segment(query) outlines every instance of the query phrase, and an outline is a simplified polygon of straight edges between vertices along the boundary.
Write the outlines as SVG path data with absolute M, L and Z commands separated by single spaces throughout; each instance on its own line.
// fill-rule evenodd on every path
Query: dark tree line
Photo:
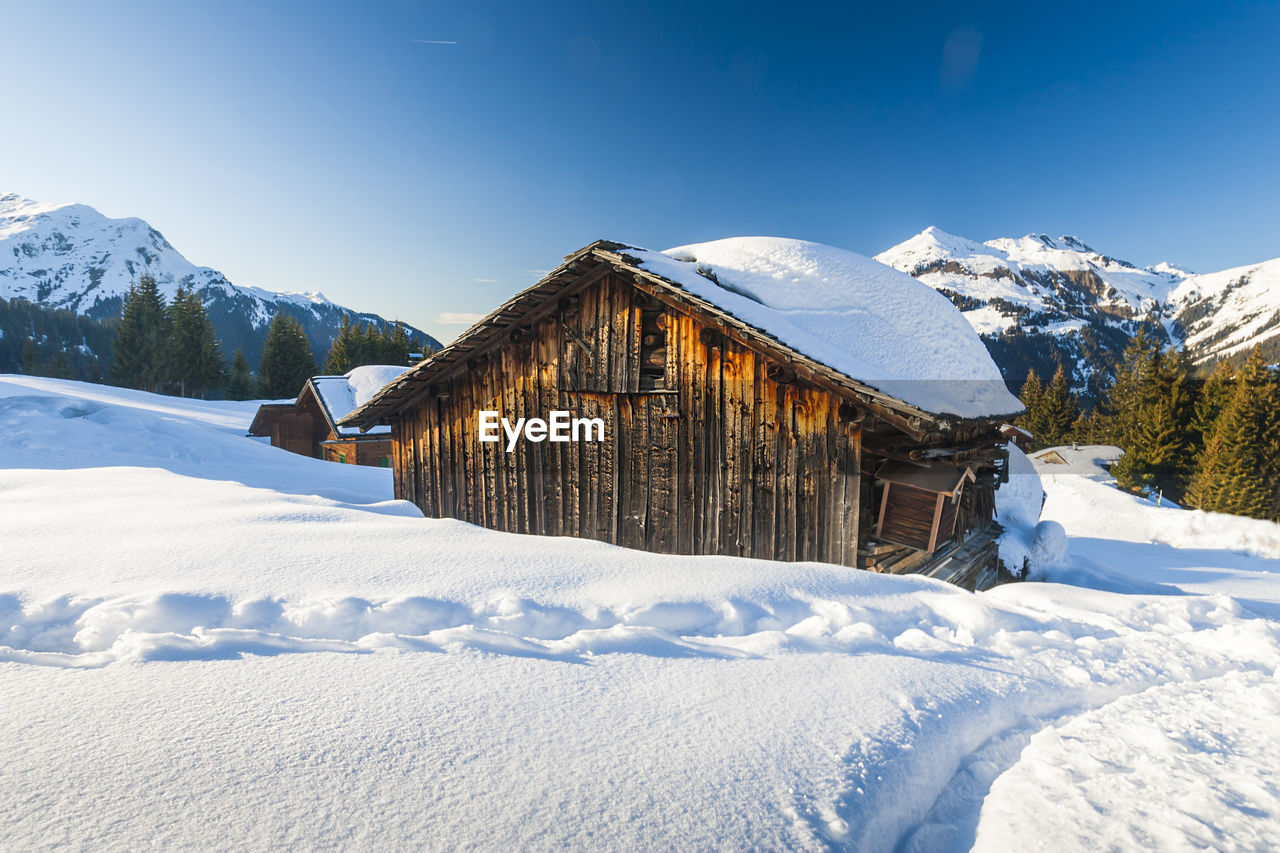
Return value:
M 317 367 L 310 342 L 300 323 L 283 313 L 278 313 L 273 318 L 269 326 L 260 366 L 258 388 L 262 397 L 274 399 L 297 396 L 307 380 L 316 374 Z
M 254 378 L 243 352 L 237 349 L 228 368 L 224 368 L 220 345 L 197 291 L 181 286 L 167 305 L 153 276 L 143 276 L 126 294 L 114 346 L 109 378 L 113 384 L 159 393 L 201 398 L 219 389 L 230 399 L 249 399 L 260 396 L 277 398 L 294 396 L 317 369 L 311 346 L 300 324 L 285 314 L 276 314 L 269 327 L 258 376 Z
M 370 323 L 354 325 L 349 316 L 344 314 L 339 332 L 332 345 L 325 363 L 325 372 L 330 375 L 341 375 L 356 367 L 372 364 L 409 365 L 412 352 L 421 352 L 421 346 L 416 340 L 411 340 L 402 324 L 397 322 L 382 330 Z
M 197 293 L 181 286 L 167 305 L 153 276 L 144 275 L 130 289 L 125 297 L 108 377 L 112 384 L 154 392 L 203 398 L 208 392 L 223 387 L 224 371 L 220 347 L 207 313 Z
M 254 374 L 242 349 L 235 350 L 229 366 L 224 364 L 221 345 L 208 312 L 195 288 L 180 287 L 172 300 L 166 302 L 153 276 L 143 275 L 122 300 L 120 319 L 96 319 L 20 299 L 0 300 L 0 371 L 102 382 L 154 392 L 193 397 L 220 394 L 230 399 L 279 398 L 295 396 L 307 379 L 318 372 L 314 349 L 300 321 L 281 313 L 269 325 L 258 373 Z M 347 314 L 324 362 L 325 372 L 338 375 L 365 364 L 409 364 L 428 349 L 425 343 L 411 336 L 400 322 L 381 328 L 372 323 L 355 324 Z
M 1185 354 L 1170 350 L 1139 332 L 1126 349 L 1114 383 L 1102 393 L 1096 407 L 1083 413 L 1079 401 L 1070 391 L 1061 366 L 1047 386 L 1031 370 L 1020 394 L 1027 411 L 1017 422 L 1033 434 L 1033 446 L 1040 448 L 1070 443 L 1117 445 L 1126 453 L 1111 469 L 1120 486 L 1138 492 L 1159 491 L 1192 507 L 1280 521 L 1280 371 L 1268 366 L 1257 348 L 1239 369 L 1221 362 L 1206 379 L 1196 376 Z
M 101 382 L 106 372 L 115 331 L 115 321 L 104 322 L 86 317 L 64 309 L 55 309 L 19 298 L 9 300 L 0 298 L 0 373 L 18 372 L 22 374 Z

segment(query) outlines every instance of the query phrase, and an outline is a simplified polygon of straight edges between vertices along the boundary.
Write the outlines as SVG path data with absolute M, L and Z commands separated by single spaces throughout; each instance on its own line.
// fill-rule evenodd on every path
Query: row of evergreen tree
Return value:
M 112 384 L 154 392 L 199 397 L 223 384 L 224 374 L 221 350 L 211 322 L 199 296 L 194 290 L 181 286 L 167 305 L 153 276 L 143 275 L 129 290 L 125 298 L 108 376 Z
M 1159 492 L 1191 507 L 1280 521 L 1280 371 L 1268 366 L 1257 348 L 1240 367 L 1222 361 L 1207 377 L 1197 377 L 1186 354 L 1166 348 L 1139 332 L 1127 348 L 1113 384 L 1101 394 L 1098 405 L 1084 413 L 1060 365 L 1047 385 L 1030 371 L 1020 394 L 1027 411 L 1017 422 L 1032 433 L 1035 448 L 1075 443 L 1116 445 L 1126 452 L 1111 470 L 1120 486 L 1138 492 Z
M 115 334 L 116 320 L 103 321 L 90 318 L 65 309 L 52 308 L 21 298 L 8 299 L 0 298 L 0 373 L 11 373 L 102 382 Z
M 127 293 L 113 348 L 108 380 L 113 384 L 180 396 L 201 397 L 220 389 L 228 399 L 279 398 L 295 397 L 304 383 L 318 371 L 313 348 L 300 322 L 284 313 L 276 313 L 269 326 L 257 377 L 253 375 L 242 351 L 236 350 L 228 370 L 224 367 L 220 343 L 197 291 L 181 286 L 167 305 L 154 278 L 145 274 Z M 408 364 L 415 345 L 399 322 L 381 330 L 372 324 L 355 325 L 346 316 L 326 360 L 326 372 L 337 375 L 366 364 Z
M 325 362 L 325 373 L 329 375 L 341 375 L 358 366 L 373 364 L 400 365 L 410 363 L 415 351 L 415 343 L 408 335 L 403 325 L 397 322 L 382 330 L 371 323 L 354 325 L 349 316 L 344 315 L 339 332 L 332 344 Z

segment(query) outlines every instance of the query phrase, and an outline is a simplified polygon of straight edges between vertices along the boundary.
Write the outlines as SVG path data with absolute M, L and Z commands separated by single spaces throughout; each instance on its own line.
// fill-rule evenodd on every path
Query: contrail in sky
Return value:
M 422 44 L 445 45 L 455 45 L 459 43 L 457 41 L 435 40 L 414 39 L 410 39 L 410 42 Z

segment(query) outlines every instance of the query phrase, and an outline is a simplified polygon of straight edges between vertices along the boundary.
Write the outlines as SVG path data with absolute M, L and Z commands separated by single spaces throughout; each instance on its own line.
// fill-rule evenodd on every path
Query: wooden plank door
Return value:
M 660 553 L 676 553 L 680 507 L 678 502 L 680 417 L 676 395 L 669 394 L 618 395 L 617 444 L 618 487 L 616 495 L 618 544 Z M 693 511 L 693 506 L 682 508 L 687 512 Z

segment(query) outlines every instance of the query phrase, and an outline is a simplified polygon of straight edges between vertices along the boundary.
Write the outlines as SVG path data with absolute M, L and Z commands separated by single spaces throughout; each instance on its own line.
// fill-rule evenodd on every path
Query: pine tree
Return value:
M 1228 401 L 1213 426 L 1187 495 L 1188 503 L 1202 509 L 1261 518 L 1277 518 L 1277 491 L 1280 486 L 1280 475 L 1275 458 L 1280 402 L 1276 379 L 1267 368 L 1259 350 L 1255 348 L 1241 370 Z
M 22 374 L 35 376 L 41 373 L 41 367 L 38 347 L 34 340 L 29 338 L 22 344 L 20 370 Z
M 1045 446 L 1055 446 L 1064 444 L 1071 440 L 1073 429 L 1081 414 L 1080 405 L 1072 393 L 1063 367 L 1059 365 L 1049 385 L 1044 388 L 1037 402 L 1039 413 L 1038 418 L 1042 432 L 1040 440 Z
M 223 378 L 221 349 L 212 324 L 198 294 L 192 289 L 179 287 L 168 309 L 170 331 L 168 344 L 169 358 L 169 379 L 180 396 L 203 397 L 206 391 L 221 385 Z
M 384 359 L 381 363 L 389 365 L 410 365 L 411 342 L 403 324 L 397 320 L 387 335 L 387 340 Z
M 380 363 L 383 342 L 381 333 L 373 323 L 365 323 L 362 327 L 358 352 L 353 367 Z
M 260 365 L 261 392 L 264 397 L 274 399 L 297 396 L 305 382 L 316 373 L 316 366 L 310 343 L 301 325 L 283 313 L 277 313 L 273 318 L 269 327 Z
M 226 394 L 228 399 L 235 400 L 242 400 L 251 399 L 254 395 L 254 384 L 248 363 L 242 351 L 237 349 L 234 355 L 231 365 L 226 386 Z
M 343 375 L 357 365 L 352 364 L 353 349 L 357 349 L 356 331 L 351 322 L 350 316 L 344 313 L 339 332 L 334 341 L 326 358 L 324 369 L 327 375 Z
M 1120 486 L 1134 490 L 1155 489 L 1180 496 L 1193 470 L 1194 435 L 1192 425 L 1195 404 L 1191 386 L 1189 361 L 1180 353 L 1164 351 L 1159 343 L 1148 340 L 1141 330 L 1126 349 L 1125 358 L 1106 402 L 1113 439 L 1126 453 L 1111 469 Z
M 1095 405 L 1093 409 L 1079 417 L 1073 425 L 1071 433 L 1071 441 L 1076 444 L 1087 445 L 1103 445 L 1111 443 L 1110 426 L 1109 419 L 1103 414 L 1101 405 Z
M 60 350 L 54 356 L 50 363 L 49 374 L 52 378 L 67 379 L 73 379 L 73 373 L 68 355 L 65 350 Z
M 1021 389 L 1020 399 L 1026 409 L 1025 413 L 1016 419 L 1016 425 L 1030 432 L 1032 436 L 1032 446 L 1038 449 L 1049 445 L 1045 443 L 1042 435 L 1044 427 L 1043 420 L 1043 396 L 1044 390 L 1040 380 L 1034 369 L 1030 369 Z
M 1204 382 L 1196 405 L 1193 423 L 1197 447 L 1201 450 L 1207 447 L 1215 422 L 1230 399 L 1234 386 L 1234 369 L 1228 361 L 1220 361 Z
M 136 284 L 131 286 L 125 298 L 121 321 L 113 348 L 113 358 L 109 374 L 112 384 L 156 392 L 161 390 L 168 372 L 167 349 L 169 334 L 166 306 L 153 276 L 143 275 Z

